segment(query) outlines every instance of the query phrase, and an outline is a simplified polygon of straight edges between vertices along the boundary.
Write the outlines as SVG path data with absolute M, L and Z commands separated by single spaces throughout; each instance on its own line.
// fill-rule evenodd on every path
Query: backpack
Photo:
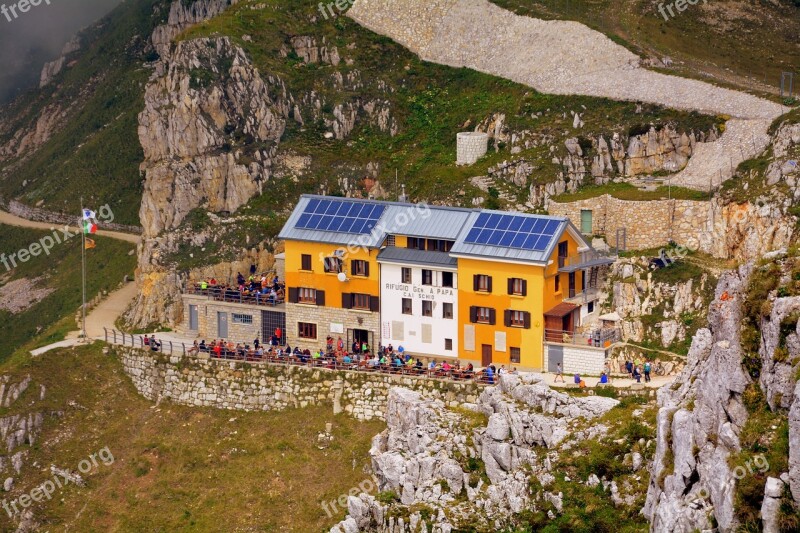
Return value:
M 644 366 L 644 371 L 646 372 L 650 372 L 651 370 L 651 365 L 648 361 Z

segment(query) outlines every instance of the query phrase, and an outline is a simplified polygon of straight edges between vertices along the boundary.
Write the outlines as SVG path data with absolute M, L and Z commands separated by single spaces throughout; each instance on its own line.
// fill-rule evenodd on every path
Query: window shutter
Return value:
M 524 328 L 527 329 L 531 329 L 531 313 L 526 311 L 523 315 L 524 319 Z
M 470 322 L 473 323 L 477 323 L 477 307 L 475 306 L 471 306 L 470 309 Z
M 288 293 L 288 299 L 290 303 L 298 303 L 298 289 L 296 288 L 289 288 Z
M 370 264 L 368 261 L 364 261 L 364 273 L 365 277 L 369 277 L 370 273 Z
M 376 312 L 380 311 L 380 298 L 375 296 L 371 296 L 370 299 L 370 309 L 372 312 Z
M 316 305 L 319 306 L 325 306 L 325 291 L 316 290 Z
M 473 278 L 473 289 L 476 293 L 479 289 L 479 277 L 478 275 L 474 275 Z
M 511 316 L 512 312 L 509 310 L 505 310 L 504 313 L 504 324 L 507 328 L 511 326 Z
M 527 296 L 527 287 L 528 283 L 527 280 L 522 280 L 522 296 Z
M 509 295 L 513 295 L 514 293 L 514 278 L 508 278 L 508 287 L 507 292 Z
M 487 289 L 489 293 L 492 293 L 493 285 L 493 278 L 492 276 L 488 276 L 488 278 Z
M 490 319 L 489 321 L 490 325 L 496 325 L 496 310 L 493 308 L 491 308 L 489 317 Z
M 345 309 L 351 309 L 352 307 L 352 294 L 350 293 L 342 293 L 342 308 Z

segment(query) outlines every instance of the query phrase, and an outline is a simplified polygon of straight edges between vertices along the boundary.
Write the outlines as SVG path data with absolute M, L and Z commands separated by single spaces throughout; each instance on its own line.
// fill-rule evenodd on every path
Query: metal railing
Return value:
M 569 331 L 550 329 L 545 329 L 545 342 L 553 343 L 585 346 L 601 348 L 607 348 L 616 343 L 621 341 L 622 337 L 620 328 L 607 328 L 605 329 L 599 329 L 585 333 L 573 331 Z
M 593 300 L 597 299 L 599 293 L 599 289 L 595 287 L 591 287 L 584 290 L 580 291 L 574 288 L 570 288 L 568 292 L 569 296 L 565 299 L 569 303 L 586 303 Z
M 615 261 L 618 257 L 617 251 L 613 249 L 609 249 L 608 251 L 589 250 L 568 256 L 562 256 L 558 257 L 558 269 L 569 267 L 580 267 L 584 265 L 590 264 L 595 261 L 606 260 Z
M 128 334 L 104 328 L 106 343 L 173 355 L 177 354 L 197 360 L 204 359 L 200 354 L 206 354 L 211 361 L 228 361 L 256 365 L 294 366 L 339 371 L 380 374 L 461 382 L 472 382 L 484 385 L 492 385 L 498 382 L 500 375 L 487 376 L 485 369 L 475 371 L 451 368 L 446 370 L 440 366 L 430 370 L 425 364 L 421 368 L 407 365 L 379 364 L 375 365 L 366 359 L 345 363 L 341 358 L 327 354 L 322 356 L 287 354 L 279 355 L 273 352 L 266 352 L 260 355 L 253 349 L 223 349 L 218 356 L 207 347 L 203 350 L 195 350 L 194 346 L 188 346 L 183 342 L 162 341 L 156 338 L 157 349 L 153 349 L 153 344 L 145 344 L 145 335 Z
M 269 295 L 265 295 L 260 293 L 244 293 L 233 287 L 211 286 L 204 289 L 199 284 L 195 285 L 186 285 L 183 290 L 184 294 L 204 296 L 220 302 L 269 307 L 275 307 L 285 304 L 285 299 L 270 298 Z

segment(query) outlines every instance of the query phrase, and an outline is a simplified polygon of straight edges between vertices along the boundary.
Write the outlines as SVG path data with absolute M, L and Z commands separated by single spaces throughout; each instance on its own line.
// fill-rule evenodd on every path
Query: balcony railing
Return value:
M 219 302 L 232 303 L 269 307 L 277 307 L 285 304 L 284 300 L 276 298 L 271 298 L 267 295 L 259 293 L 249 292 L 244 293 L 233 287 L 210 286 L 204 289 L 199 285 L 189 284 L 184 287 L 183 294 L 205 296 Z
M 577 304 L 587 303 L 596 300 L 599 294 L 599 288 L 587 288 L 584 290 L 578 290 L 573 288 L 568 290 L 568 297 L 564 300 L 568 303 Z
M 545 329 L 545 342 L 603 348 L 607 348 L 622 339 L 621 330 L 614 328 L 606 328 L 604 329 L 598 329 L 586 333 L 549 329 Z
M 559 270 L 575 271 L 576 270 L 611 264 L 615 262 L 618 258 L 618 254 L 614 251 L 602 252 L 595 250 L 590 250 L 569 256 L 564 256 L 558 257 L 558 266 Z

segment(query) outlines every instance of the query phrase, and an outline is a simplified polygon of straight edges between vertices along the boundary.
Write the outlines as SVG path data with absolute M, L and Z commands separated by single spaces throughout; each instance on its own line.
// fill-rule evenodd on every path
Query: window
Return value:
M 560 292 L 561 291 L 560 282 L 560 274 L 556 274 L 554 280 L 554 288 L 556 293 Z
M 423 269 L 422 272 L 422 284 L 428 286 L 434 285 L 433 284 L 433 272 L 430 270 Z
M 485 307 L 473 307 L 471 310 L 473 315 L 471 320 L 473 323 L 494 324 L 494 309 Z
M 326 257 L 324 260 L 324 271 L 327 273 L 338 273 L 342 272 L 342 259 L 335 257 Z
M 521 348 L 511 347 L 510 350 L 510 359 L 511 363 L 515 363 L 519 364 L 521 361 Z
M 362 260 L 353 260 L 351 263 L 351 275 L 356 276 L 369 277 L 369 262 Z
M 510 278 L 509 281 L 508 292 L 510 295 L 527 296 L 527 281 L 522 279 L 516 278 Z
M 408 284 L 412 283 L 412 269 L 403 267 L 401 272 L 402 282 L 403 283 Z
M 432 317 L 433 315 L 433 302 L 427 300 L 422 302 L 422 315 L 428 317 Z
M 453 343 L 452 339 L 445 339 L 445 350 L 448 351 L 452 351 L 453 349 Z
M 307 323 L 299 322 L 298 325 L 298 337 L 305 339 L 317 339 L 317 325 L 312 323 Z
M 420 250 L 425 250 L 426 244 L 426 240 L 423 238 L 408 237 L 407 242 L 407 248 L 411 249 Z
M 594 312 L 594 303 L 593 301 L 588 303 L 588 313 L 590 314 Z
M 387 238 L 387 246 L 391 247 L 395 247 L 396 245 L 396 236 L 394 235 L 389 235 Z
M 451 272 L 443 272 L 442 275 L 442 286 L 448 288 L 453 288 L 454 286 L 454 274 Z
M 234 324 L 238 324 L 251 325 L 253 324 L 253 316 L 251 315 L 232 313 L 232 320 Z
M 511 311 L 510 318 L 510 326 L 515 327 L 524 327 L 525 323 L 525 319 L 524 312 L 520 311 Z
M 402 301 L 402 313 L 407 315 L 411 315 L 412 313 L 412 300 L 408 298 L 403 298 Z
M 352 308 L 362 310 L 370 310 L 370 295 L 364 294 L 352 293 Z
M 317 303 L 317 292 L 315 289 L 307 288 L 298 288 L 298 303 L 315 304 Z
M 453 304 L 451 303 L 444 303 L 443 306 L 443 318 L 446 319 L 453 319 Z
M 569 242 L 565 241 L 558 244 L 558 268 L 562 268 L 566 265 L 568 256 L 568 243 Z
M 492 292 L 492 277 L 487 275 L 474 275 L 474 291 L 479 292 Z
M 427 250 L 430 251 L 448 252 L 452 249 L 453 241 L 442 240 L 432 239 L 427 239 Z
M 301 270 L 307 271 L 311 271 L 312 269 L 312 258 L 310 254 L 302 254 L 301 259 Z

